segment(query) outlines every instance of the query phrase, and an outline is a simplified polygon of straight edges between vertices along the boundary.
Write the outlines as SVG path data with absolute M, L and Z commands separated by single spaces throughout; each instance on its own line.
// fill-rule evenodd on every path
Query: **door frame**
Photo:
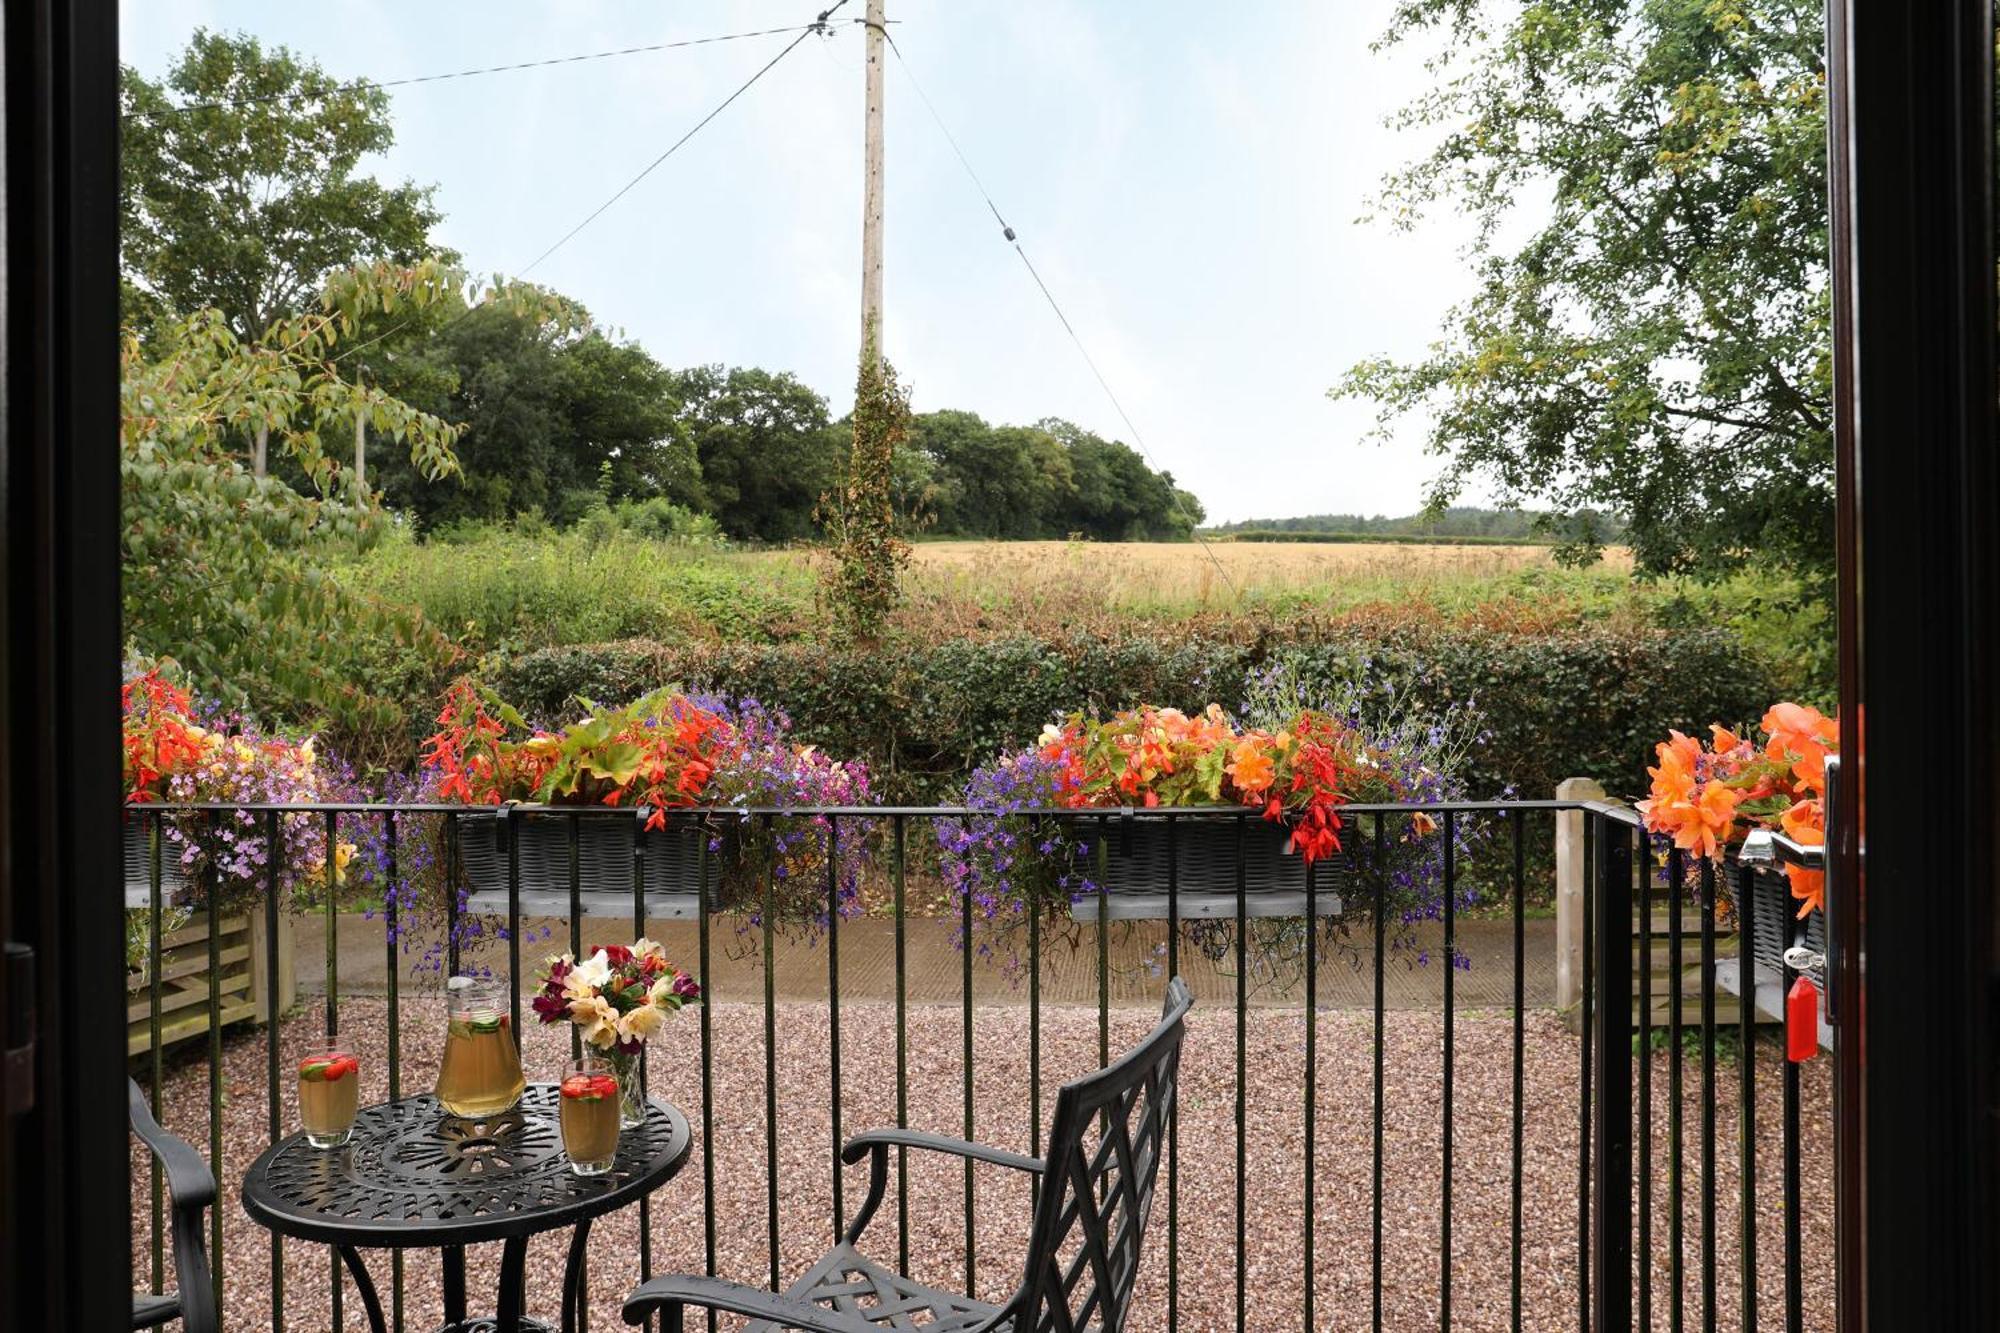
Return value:
M 130 1324 L 130 1225 L 123 1049 L 122 912 L 115 830 L 119 817 L 118 122 L 116 0 L 6 0 L 0 14 L 6 260 L 0 323 L 0 513 L 0 618 L 0 937 L 34 949 L 32 975 L 12 961 L 0 990 L 0 1046 L 31 1035 L 34 1049 L 8 1076 L 9 1092 L 33 1094 L 25 1114 L 0 1113 L 0 1222 L 0 1327 L 110 1329 Z
M 1994 1327 L 2000 1124 L 1995 1065 L 1996 899 L 2000 897 L 2000 697 L 2000 458 L 1995 458 L 1994 13 L 1991 0 L 1932 0 L 1919 4 L 1828 0 L 1828 46 L 1842 767 L 1829 851 L 1836 1037 L 1837 1276 L 1841 1330 Z

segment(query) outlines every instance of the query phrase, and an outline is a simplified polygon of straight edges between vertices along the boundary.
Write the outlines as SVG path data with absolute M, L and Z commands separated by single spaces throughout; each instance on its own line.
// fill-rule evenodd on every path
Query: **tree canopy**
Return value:
M 1442 133 L 1433 152 L 1389 178 L 1378 211 L 1397 226 L 1411 226 L 1429 209 L 1455 209 L 1477 220 L 1475 292 L 1452 312 L 1431 353 L 1416 362 L 1370 361 L 1354 367 L 1335 391 L 1377 400 L 1385 421 L 1409 412 L 1429 416 L 1429 445 L 1447 459 L 1429 497 L 1441 509 L 1478 479 L 1507 502 L 1546 505 L 1568 520 L 1569 554 L 1592 557 L 1605 534 L 1589 511 L 1619 512 L 1641 571 L 1717 576 L 1750 562 L 1774 564 L 1814 580 L 1829 574 L 1833 554 L 1823 15 L 1819 0 L 1555 0 L 1498 8 L 1471 0 L 1400 0 L 1383 44 L 1441 38 L 1432 87 L 1400 113 L 1400 125 Z
M 122 71 L 121 228 L 128 322 L 143 326 L 151 314 L 217 309 L 238 339 L 255 340 L 276 320 L 310 310 L 328 274 L 378 261 L 409 265 L 433 252 L 428 233 L 439 219 L 429 186 L 385 185 L 360 167 L 363 157 L 382 152 L 394 142 L 387 95 L 379 89 L 343 84 L 283 47 L 268 51 L 253 37 L 197 31 L 185 53 L 158 83 L 128 67 Z

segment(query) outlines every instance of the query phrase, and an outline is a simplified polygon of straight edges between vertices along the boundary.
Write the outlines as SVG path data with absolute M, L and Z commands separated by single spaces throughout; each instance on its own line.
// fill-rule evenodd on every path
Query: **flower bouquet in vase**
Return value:
M 580 1030 L 581 1040 L 611 1066 L 620 1088 L 621 1126 L 632 1127 L 644 1122 L 645 1114 L 639 1076 L 639 1058 L 645 1042 L 672 1015 L 703 998 L 699 980 L 670 964 L 658 943 L 642 938 L 630 946 L 601 946 L 581 962 L 568 953 L 551 958 L 540 976 L 541 988 L 531 1005 L 542 1024 L 572 1023 Z

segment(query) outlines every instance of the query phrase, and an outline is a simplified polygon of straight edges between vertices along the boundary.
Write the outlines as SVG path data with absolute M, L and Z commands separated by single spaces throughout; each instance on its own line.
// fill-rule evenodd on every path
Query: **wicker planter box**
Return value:
M 1101 893 L 1072 904 L 1072 916 L 1079 921 L 1169 919 L 1169 861 L 1178 859 L 1177 902 L 1171 905 L 1182 919 L 1233 919 L 1237 913 L 1238 819 L 1183 817 L 1173 823 L 1174 856 L 1170 856 L 1168 822 L 1161 814 L 1139 814 L 1130 819 L 1114 818 L 1100 826 L 1086 825 L 1089 837 L 1103 836 L 1107 844 Z M 1289 849 L 1289 833 L 1280 826 L 1254 818 L 1242 823 L 1245 916 L 1253 918 L 1294 918 L 1308 915 L 1304 859 Z M 1320 864 L 1315 874 L 1314 912 L 1323 917 L 1342 912 L 1341 890 L 1347 877 L 1344 861 L 1334 858 Z
M 1815 909 L 1801 922 L 1797 917 L 1798 902 L 1790 894 L 1788 877 L 1781 871 L 1752 874 L 1739 865 L 1731 864 L 1732 881 L 1740 903 L 1746 880 L 1750 883 L 1753 944 L 1753 955 L 1760 974 L 1782 975 L 1783 953 L 1791 946 L 1798 943 L 1823 956 L 1827 945 L 1826 925 L 1823 910 Z M 1823 966 L 1807 973 L 1824 994 L 1825 978 Z
M 703 842 L 709 831 L 689 823 L 671 823 L 666 829 L 643 833 L 636 818 L 515 815 L 508 820 L 519 843 L 520 910 L 523 915 L 568 918 L 571 910 L 570 831 L 574 822 L 577 837 L 578 905 L 582 915 L 633 918 L 635 840 L 642 839 L 645 915 L 651 919 L 692 919 L 697 915 Z M 501 837 L 499 817 L 473 814 L 459 818 L 460 859 L 472 889 L 467 902 L 470 910 L 505 915 L 509 908 L 509 856 Z M 707 876 L 712 887 L 717 877 L 716 857 L 710 856 Z

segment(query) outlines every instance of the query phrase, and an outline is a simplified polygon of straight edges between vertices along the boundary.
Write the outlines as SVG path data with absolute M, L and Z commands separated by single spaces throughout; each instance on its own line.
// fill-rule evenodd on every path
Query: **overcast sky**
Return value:
M 1421 147 L 1381 123 L 1424 77 L 1417 53 L 1371 54 L 1390 0 L 1273 0 L 1237 5 L 1159 0 L 888 0 L 903 54 L 1136 423 L 1148 451 L 1221 520 L 1321 512 L 1410 512 L 1435 468 L 1412 424 L 1389 446 L 1360 442 L 1373 413 L 1324 392 L 1357 358 L 1420 353 L 1446 307 L 1468 291 L 1461 223 L 1445 217 L 1407 236 L 1360 218 L 1384 171 Z M 858 334 L 862 31 L 844 22 L 829 40 L 811 38 L 682 150 L 531 275 L 576 298 L 672 366 L 714 361 L 792 370 L 846 411 Z M 441 238 L 479 272 L 516 273 L 682 134 L 790 39 L 783 36 L 426 84 L 392 93 L 397 142 L 378 172 L 437 185 Z M 1131 440 L 892 57 L 887 104 L 886 347 L 920 409 L 964 408 L 1001 423 L 1061 415 L 1108 436 Z M 555 4 L 508 0 L 317 0 L 121 0 L 124 60 L 157 77 L 198 26 L 250 32 L 317 60 L 335 77 L 389 79 L 810 21 L 817 0 L 594 0 Z

